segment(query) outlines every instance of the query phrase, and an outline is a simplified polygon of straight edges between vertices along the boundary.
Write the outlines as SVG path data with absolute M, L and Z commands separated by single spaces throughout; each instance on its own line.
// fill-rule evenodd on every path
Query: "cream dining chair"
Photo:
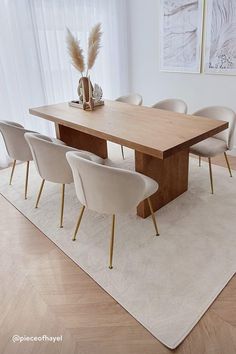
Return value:
M 228 108 L 219 106 L 212 106 L 199 110 L 192 115 L 197 116 L 206 117 L 218 120 L 221 120 L 229 122 L 229 128 L 219 133 L 213 137 L 208 138 L 194 145 L 190 149 L 190 153 L 194 154 L 199 156 L 199 166 L 201 166 L 201 157 L 205 157 L 208 158 L 210 179 L 211 187 L 211 193 L 214 193 L 213 179 L 212 170 L 211 158 L 224 152 L 225 159 L 229 171 L 230 177 L 232 177 L 232 173 L 226 152 L 233 149 L 233 139 L 235 127 L 235 121 L 236 119 L 235 112 Z
M 116 99 L 116 101 L 125 103 L 133 105 L 138 105 L 136 106 L 142 105 L 143 100 L 141 95 L 136 93 L 135 93 L 124 96 L 121 96 Z M 122 145 L 121 146 L 121 150 L 123 159 L 125 158 L 124 155 L 124 149 Z
M 65 185 L 73 182 L 73 178 L 71 170 L 66 158 L 66 153 L 69 151 L 78 151 L 78 150 L 66 145 L 61 141 L 57 139 L 50 138 L 46 136 L 40 134 L 34 133 L 26 133 L 25 136 L 31 150 L 36 167 L 38 172 L 42 179 L 42 180 L 35 207 L 38 208 L 38 206 L 44 185 L 45 181 L 49 181 L 55 183 L 61 184 L 62 188 L 61 202 L 60 221 L 60 228 L 64 227 L 63 226 L 64 204 L 65 189 Z M 89 152 L 83 151 L 83 154 L 90 157 L 95 162 L 103 163 L 103 159 Z
M 7 121 L 0 121 L 0 131 L 2 134 L 8 154 L 13 160 L 13 163 L 9 183 L 11 186 L 16 164 L 16 161 L 26 162 L 25 190 L 24 193 L 25 199 L 27 199 L 28 183 L 29 171 L 30 163 L 33 159 L 30 149 L 25 139 L 24 134 L 27 132 L 31 132 L 30 130 L 26 130 L 23 126 L 15 122 Z
M 76 237 L 85 208 L 101 213 L 112 215 L 112 228 L 110 245 L 109 268 L 112 269 L 114 239 L 115 227 L 115 215 L 118 213 L 127 213 L 134 209 L 142 200 L 147 199 L 148 201 L 155 229 L 156 235 L 159 235 L 157 227 L 156 221 L 151 202 L 149 197 L 157 191 L 158 187 L 157 182 L 150 178 L 139 173 L 103 165 L 91 161 L 90 157 L 87 157 L 78 152 L 68 152 L 66 156 L 72 170 L 75 186 L 77 196 L 79 201 L 82 205 L 82 207 L 74 233 L 73 241 L 75 241 Z
M 151 107 L 154 108 L 171 111 L 174 112 L 186 114 L 187 112 L 187 105 L 183 100 L 177 99 L 168 99 L 157 102 Z

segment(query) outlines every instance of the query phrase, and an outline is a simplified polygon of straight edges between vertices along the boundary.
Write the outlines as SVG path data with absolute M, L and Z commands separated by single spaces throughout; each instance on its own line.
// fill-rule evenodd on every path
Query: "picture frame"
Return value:
M 205 46 L 204 65 L 204 73 L 210 74 L 236 75 L 236 2 L 233 0 L 224 0 L 224 4 L 222 4 L 222 0 L 208 0 L 206 6 Z
M 179 0 L 174 2 L 169 0 L 160 0 L 160 6 L 161 10 L 160 15 L 160 71 L 167 72 L 201 73 L 201 67 L 202 45 L 203 27 L 204 0 L 198 0 L 195 2 L 188 0 Z M 185 25 L 187 21 L 188 26 Z

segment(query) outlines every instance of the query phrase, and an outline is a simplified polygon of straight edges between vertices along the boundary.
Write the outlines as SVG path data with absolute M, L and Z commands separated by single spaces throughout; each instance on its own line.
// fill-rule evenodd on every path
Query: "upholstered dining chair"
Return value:
M 194 145 L 190 149 L 190 153 L 197 155 L 199 158 L 199 166 L 201 166 L 201 157 L 205 157 L 208 158 L 210 179 L 211 187 L 211 193 L 214 193 L 213 179 L 212 170 L 211 158 L 224 152 L 225 159 L 229 172 L 231 178 L 232 174 L 226 151 L 232 150 L 233 146 L 233 139 L 236 119 L 235 112 L 228 108 L 219 106 L 212 106 L 199 110 L 192 115 L 197 116 L 206 117 L 214 119 L 221 120 L 229 122 L 229 128 L 217 134 L 213 137 L 208 138 Z
M 134 94 L 124 95 L 126 96 L 121 96 L 116 99 L 116 101 L 127 103 L 133 105 L 142 105 L 142 102 L 143 100 L 141 95 L 136 93 L 132 93 Z
M 124 96 L 121 96 L 116 99 L 116 101 L 127 103 L 133 105 L 142 105 L 143 100 L 141 95 L 136 93 L 135 93 Z M 125 158 L 124 153 L 124 149 L 122 145 L 121 146 L 121 151 L 123 159 Z
M 40 134 L 34 133 L 26 133 L 25 136 L 31 150 L 34 161 L 38 172 L 42 179 L 41 185 L 39 191 L 36 202 L 35 208 L 38 208 L 39 203 L 44 185 L 45 180 L 51 182 L 61 184 L 62 188 L 61 202 L 60 219 L 60 228 L 64 227 L 63 226 L 64 205 L 65 189 L 65 185 L 73 182 L 73 178 L 71 170 L 66 158 L 66 153 L 69 151 L 78 151 L 78 150 L 66 145 L 61 141 L 57 139 L 50 138 L 46 136 Z M 103 163 L 103 159 L 87 151 L 83 151 L 83 154 L 90 157 L 95 162 Z
M 174 112 L 186 114 L 187 112 L 187 105 L 183 100 L 177 99 L 167 99 L 160 101 L 151 106 L 154 108 L 171 111 Z
M 90 157 L 85 157 L 78 152 L 68 152 L 66 156 L 72 170 L 76 192 L 78 199 L 82 205 L 82 207 L 74 233 L 73 241 L 75 241 L 76 237 L 85 208 L 101 213 L 112 215 L 112 228 L 110 244 L 109 269 L 113 268 L 113 253 L 115 226 L 115 215 L 118 213 L 127 213 L 134 209 L 142 200 L 147 199 L 148 201 L 155 229 L 156 235 L 159 235 L 155 217 L 152 206 L 151 201 L 149 197 L 158 190 L 158 186 L 157 182 L 150 178 L 139 173 L 103 165 L 91 161 Z
M 25 139 L 24 134 L 27 132 L 31 132 L 30 130 L 26 130 L 23 126 L 18 123 L 9 121 L 0 121 L 0 131 L 2 134 L 8 154 L 13 160 L 13 163 L 9 183 L 11 186 L 16 164 L 17 161 L 27 162 L 26 163 L 25 190 L 24 193 L 25 199 L 27 199 L 28 183 L 29 171 L 30 163 L 33 159 L 30 149 Z

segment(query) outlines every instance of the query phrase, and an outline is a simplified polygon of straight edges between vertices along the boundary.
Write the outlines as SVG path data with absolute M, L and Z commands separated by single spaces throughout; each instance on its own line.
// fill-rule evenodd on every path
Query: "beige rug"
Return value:
M 161 237 L 155 237 L 151 218 L 141 219 L 135 215 L 121 216 L 117 217 L 117 226 L 114 253 L 114 270 L 108 270 L 108 251 L 110 235 L 111 217 L 86 210 L 81 226 L 77 242 L 71 241 L 80 206 L 75 196 L 73 184 L 66 189 L 64 229 L 58 229 L 60 201 L 60 186 L 46 182 L 39 209 L 34 209 L 35 198 L 41 181 L 32 167 L 29 182 L 29 198 L 26 202 L 23 198 L 23 190 L 25 165 L 17 165 L 12 186 L 8 186 L 9 170 L 0 170 L 0 192 L 27 217 L 48 237 L 83 269 L 159 340 L 171 349 L 178 346 L 188 334 L 236 271 L 236 177 L 230 178 L 226 169 L 213 165 L 215 188 L 215 196 L 209 193 L 208 165 L 204 163 L 200 169 L 196 159 L 190 162 L 190 172 L 189 191 L 159 211 L 157 215 Z M 126 161 L 122 161 L 119 146 L 110 145 L 110 156 L 117 165 L 133 169 L 133 156 L 130 150 L 126 149 Z

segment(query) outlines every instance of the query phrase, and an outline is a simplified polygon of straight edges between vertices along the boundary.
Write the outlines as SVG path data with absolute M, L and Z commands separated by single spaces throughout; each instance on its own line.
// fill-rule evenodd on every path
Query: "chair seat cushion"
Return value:
M 159 186 L 157 182 L 151 178 L 147 176 L 140 174 L 142 177 L 145 183 L 145 194 L 143 198 L 143 200 L 144 200 L 155 193 L 158 189 Z
M 205 157 L 213 157 L 226 151 L 227 151 L 227 144 L 222 140 L 215 138 L 208 138 L 190 147 L 190 153 L 200 156 Z

